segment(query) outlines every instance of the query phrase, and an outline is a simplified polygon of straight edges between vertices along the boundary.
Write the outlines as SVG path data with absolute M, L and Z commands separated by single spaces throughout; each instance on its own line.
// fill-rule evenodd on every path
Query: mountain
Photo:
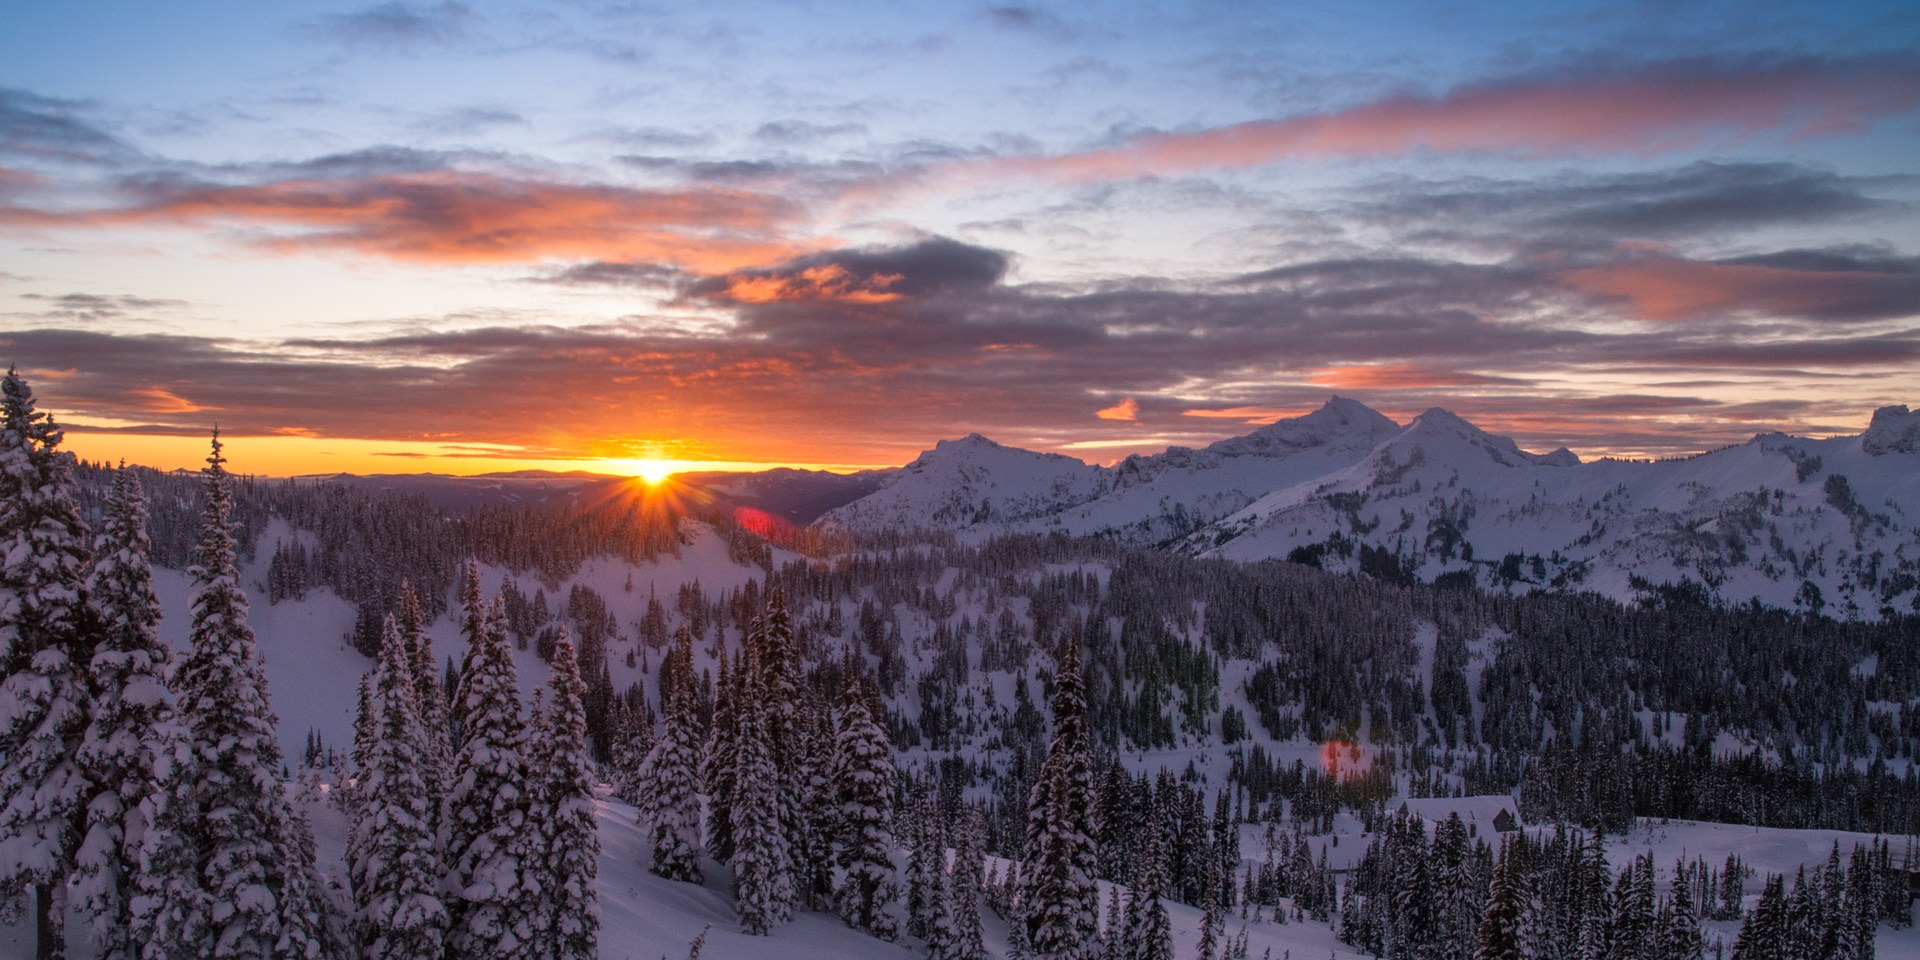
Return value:
M 1663 585 L 1705 592 L 1728 602 L 1749 602 L 1870 620 L 1920 610 L 1920 426 L 1920 415 L 1904 406 L 1882 407 L 1862 435 L 1815 439 L 1769 434 L 1704 455 L 1653 462 L 1602 460 L 1585 464 L 1565 448 L 1538 455 L 1436 406 L 1403 427 L 1358 402 L 1336 397 L 1317 411 L 1197 450 L 1178 448 L 1100 468 L 1067 458 L 1001 446 L 976 436 L 937 445 L 869 495 L 825 514 L 824 521 L 856 529 L 931 527 L 979 534 L 1057 531 L 1160 546 L 1191 554 L 1240 560 L 1288 559 L 1395 580 L 1456 583 L 1499 591 L 1590 590 L 1629 600 Z
M 891 471 L 864 471 L 845 475 L 818 471 L 778 468 L 757 473 L 694 472 L 676 475 L 674 480 L 702 488 L 735 503 L 769 513 L 796 525 L 809 524 L 831 510 L 878 491 Z
M 1037 453 L 998 444 L 976 433 L 958 440 L 943 441 L 897 472 L 885 477 L 879 490 L 826 513 L 825 521 L 859 530 L 920 527 L 951 529 L 1020 523 L 1094 498 L 1107 490 L 1111 482 L 1108 470 L 1062 455 Z

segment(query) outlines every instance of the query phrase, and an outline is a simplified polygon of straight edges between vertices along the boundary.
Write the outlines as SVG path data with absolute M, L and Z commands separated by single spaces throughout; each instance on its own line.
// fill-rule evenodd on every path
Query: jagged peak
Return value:
M 1908 405 L 1888 405 L 1875 410 L 1868 428 L 1861 436 L 1863 449 L 1869 454 L 1877 456 L 1893 453 L 1920 453 L 1920 411 L 1910 411 Z

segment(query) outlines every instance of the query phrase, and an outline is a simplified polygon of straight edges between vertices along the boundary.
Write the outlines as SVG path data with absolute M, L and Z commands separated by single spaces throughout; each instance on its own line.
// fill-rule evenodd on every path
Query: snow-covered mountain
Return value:
M 1533 454 L 1438 407 L 1402 426 L 1353 400 L 1334 398 L 1318 411 L 1198 450 L 1179 448 L 1101 468 L 1067 458 L 1001 446 L 976 435 L 940 445 L 886 480 L 881 490 L 828 513 L 825 521 L 857 529 L 919 526 L 981 533 L 1062 531 L 1240 560 L 1291 558 L 1330 568 L 1433 581 L 1442 577 L 1494 590 L 1589 589 L 1628 599 L 1649 585 L 1696 583 L 1724 600 L 1819 610 L 1847 619 L 1920 611 L 1920 415 L 1904 406 L 1883 407 L 1863 435 L 1813 439 L 1771 434 L 1696 457 L 1655 462 L 1604 460 L 1584 464 L 1568 450 Z

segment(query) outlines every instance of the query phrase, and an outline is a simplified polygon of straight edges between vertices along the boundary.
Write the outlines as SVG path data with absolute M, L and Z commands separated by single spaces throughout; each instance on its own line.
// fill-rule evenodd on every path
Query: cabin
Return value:
M 1480 795 L 1482 796 L 1419 798 L 1404 800 L 1397 811 L 1402 814 L 1411 814 L 1424 821 L 1430 833 L 1452 815 L 1457 814 L 1466 823 L 1470 836 L 1494 836 L 1519 830 L 1521 822 L 1514 798 L 1506 795 Z

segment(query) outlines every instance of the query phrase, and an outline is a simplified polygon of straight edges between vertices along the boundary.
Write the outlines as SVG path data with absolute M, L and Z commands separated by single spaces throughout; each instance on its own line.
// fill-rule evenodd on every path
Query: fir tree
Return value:
M 1787 960 L 1790 935 L 1783 876 L 1775 875 L 1768 878 L 1759 901 L 1753 910 L 1746 915 L 1737 936 L 1732 956 L 1733 960 Z
M 539 909 L 546 922 L 541 941 L 543 956 L 556 960 L 597 960 L 600 917 L 596 880 L 600 847 L 595 816 L 593 762 L 587 751 L 583 697 L 586 688 L 579 676 L 577 655 L 563 628 L 556 650 L 549 685 L 553 694 L 541 716 L 534 752 L 540 772 L 540 817 L 546 824 L 547 849 L 539 868 L 547 880 L 540 885 L 546 901 Z
M 130 937 L 131 899 L 151 801 L 158 788 L 155 767 L 174 735 L 164 681 L 171 655 L 155 634 L 161 611 L 152 588 L 146 500 L 135 472 L 124 467 L 116 471 L 89 580 L 90 595 L 101 617 L 101 636 L 90 663 L 95 698 L 93 713 L 76 756 L 88 776 L 93 797 L 87 806 L 88 829 L 77 854 L 71 911 L 85 922 L 99 945 L 103 960 L 128 960 L 138 945 Z
M 0 799 L 0 897 L 10 901 L 29 886 L 35 891 L 36 956 L 49 959 L 63 953 L 63 933 L 53 900 L 70 873 L 87 820 L 88 782 L 74 758 L 88 724 L 90 694 L 85 676 L 100 627 L 86 601 L 85 568 L 90 544 L 70 487 L 70 456 L 56 450 L 64 435 L 48 414 L 38 412 L 28 384 L 10 368 L 0 383 L 0 545 Z
M 190 651 L 173 677 L 183 742 L 171 759 L 146 846 L 153 879 L 143 878 L 135 906 L 135 935 L 148 955 L 226 958 L 314 957 L 323 952 L 324 905 L 313 896 L 309 850 L 298 842 L 296 819 L 279 778 L 281 758 L 262 665 L 247 618 L 247 601 L 239 586 L 231 526 L 232 491 L 216 431 L 206 471 L 207 486 L 197 563 L 190 572 L 193 583 Z
M 1079 960 L 1098 935 L 1098 902 L 1094 874 L 1098 858 L 1091 834 L 1091 747 L 1077 638 L 1064 641 L 1055 674 L 1052 702 L 1054 734 L 1034 792 L 1037 819 L 1028 838 L 1027 867 L 1023 872 L 1027 942 L 1036 960 Z
M 503 611 L 481 597 L 477 567 L 469 561 L 462 586 L 463 629 L 469 642 L 452 711 L 460 734 L 443 826 L 449 919 L 448 960 L 504 960 L 528 950 L 534 933 L 531 902 L 519 853 L 535 828 L 527 819 L 529 798 L 521 709 Z
M 857 678 L 849 684 L 840 715 L 840 726 L 835 745 L 833 782 L 838 785 L 835 820 L 838 836 L 837 862 L 842 871 L 835 899 L 840 916 L 851 926 L 890 941 L 899 935 L 891 907 L 900 894 L 890 853 L 894 842 L 889 827 L 895 784 L 895 770 L 887 737 L 868 712 Z
M 964 818 L 956 847 L 947 913 L 953 920 L 955 930 L 951 948 L 951 960 L 984 960 L 985 954 L 981 912 L 981 900 L 984 884 L 985 854 L 984 822 L 979 810 L 969 810 Z
M 423 736 L 423 779 L 430 798 L 430 809 L 436 831 L 451 769 L 453 754 L 449 721 L 449 707 L 440 675 L 440 660 L 434 653 L 431 639 L 426 629 L 426 618 L 411 583 L 403 580 L 395 616 L 411 666 L 416 710 Z
M 1518 960 L 1522 957 L 1521 926 L 1529 895 L 1524 870 L 1517 853 L 1518 845 L 1514 840 L 1506 840 L 1503 845 L 1494 873 L 1478 934 L 1474 960 Z
M 1129 905 L 1124 941 L 1130 945 L 1126 960 L 1173 960 L 1170 919 L 1163 899 L 1168 883 L 1166 872 L 1167 856 L 1164 827 L 1157 816 L 1147 826 L 1144 847 Z
M 737 668 L 739 697 L 734 706 L 737 741 L 734 753 L 735 794 L 731 808 L 716 810 L 714 815 L 727 817 L 732 825 L 734 848 L 732 861 L 737 912 L 743 932 L 760 936 L 791 919 L 794 897 L 791 879 L 791 858 L 778 816 L 778 775 L 771 756 L 764 701 L 758 688 L 758 678 L 749 654 Z
M 410 646 L 392 617 L 386 618 L 368 717 L 360 724 L 374 732 L 361 765 L 357 812 L 361 825 L 350 868 L 356 908 L 357 938 L 365 960 L 406 960 L 439 956 L 448 923 L 446 908 L 438 895 L 440 869 L 432 823 L 432 798 L 426 782 L 430 747 L 416 711 L 417 699 Z
M 640 818 L 647 825 L 651 848 L 651 872 L 669 879 L 697 883 L 703 880 L 700 862 L 700 799 L 698 793 L 699 746 L 690 632 L 683 626 L 677 635 L 670 658 L 679 668 L 670 671 L 663 663 L 662 674 L 671 678 L 666 695 L 665 728 L 641 767 Z M 716 818 L 722 812 L 716 805 Z
M 706 846 L 709 854 L 718 860 L 730 862 L 734 851 L 733 820 L 726 812 L 735 809 L 738 766 L 739 715 L 743 709 L 741 688 L 744 670 L 731 667 L 723 650 L 718 663 L 718 673 L 711 721 L 701 760 L 702 781 L 705 786 L 709 808 L 717 814 L 708 818 Z

